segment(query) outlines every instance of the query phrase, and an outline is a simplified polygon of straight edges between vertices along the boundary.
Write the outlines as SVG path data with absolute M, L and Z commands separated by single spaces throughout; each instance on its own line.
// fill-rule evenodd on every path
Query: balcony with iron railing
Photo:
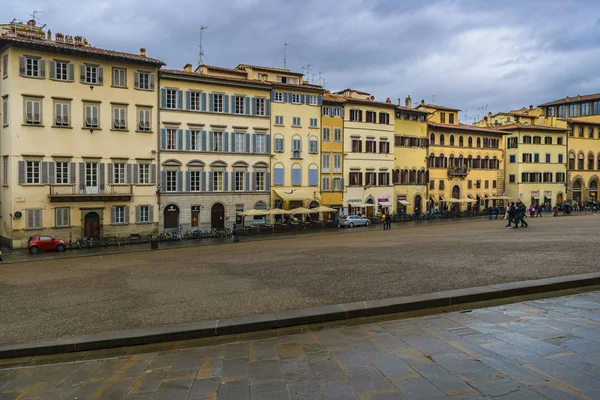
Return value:
M 130 201 L 133 196 L 133 185 L 127 184 L 115 184 L 107 185 L 101 184 L 96 186 L 78 185 L 50 185 L 49 193 L 50 201 L 55 202 L 84 201 Z
M 465 177 L 467 176 L 469 172 L 469 168 L 465 167 L 456 166 L 452 166 L 448 168 L 448 176 L 451 177 Z

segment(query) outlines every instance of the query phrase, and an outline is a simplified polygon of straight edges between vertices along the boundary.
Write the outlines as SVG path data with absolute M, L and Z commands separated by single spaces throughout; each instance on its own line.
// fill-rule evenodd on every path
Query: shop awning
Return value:
M 408 201 L 404 200 L 399 200 L 398 202 L 403 205 L 406 206 L 411 204 Z
M 483 196 L 479 194 L 477 196 L 480 200 L 484 200 L 485 199 L 484 196 Z
M 383 201 L 385 202 L 378 202 L 378 204 L 384 207 L 388 207 L 393 205 L 388 201 Z
M 299 189 L 297 190 L 273 189 L 275 193 L 284 200 L 312 200 L 313 196 L 304 190 Z
M 445 202 L 446 201 L 443 195 L 440 195 L 439 198 L 440 201 Z

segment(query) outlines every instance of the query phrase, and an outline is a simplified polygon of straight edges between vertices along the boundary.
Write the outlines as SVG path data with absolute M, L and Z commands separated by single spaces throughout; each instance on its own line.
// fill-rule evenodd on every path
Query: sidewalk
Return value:
M 384 320 L 373 318 L 346 324 L 323 324 L 242 336 L 232 336 L 218 340 L 182 342 L 67 355 L 6 360 L 0 362 L 0 398 L 92 399 L 339 399 L 470 400 L 496 398 L 506 400 L 560 400 L 600 398 L 600 291 L 582 294 L 406 319 Z

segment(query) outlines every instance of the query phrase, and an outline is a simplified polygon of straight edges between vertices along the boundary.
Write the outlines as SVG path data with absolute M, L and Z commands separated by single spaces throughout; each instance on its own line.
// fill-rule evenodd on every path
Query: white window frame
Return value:
M 309 105 L 318 105 L 318 97 L 316 96 L 310 95 L 307 97 L 309 97 L 308 101 Z
M 178 129 L 169 128 L 167 129 L 166 130 L 166 137 L 165 150 L 177 150 L 177 133 Z
M 40 100 L 36 100 L 27 99 L 25 102 L 25 125 L 41 125 L 42 115 L 42 103 Z M 36 114 L 36 106 L 38 111 Z
M 151 110 L 147 109 L 138 109 L 138 118 L 137 125 L 138 131 L 147 132 L 151 132 Z
M 150 184 L 150 164 L 144 164 L 138 164 L 138 175 L 137 180 L 138 184 Z
M 26 167 L 25 172 L 25 184 L 41 184 L 41 161 L 26 161 L 25 164 Z
M 7 54 L 3 56 L 2 65 L 2 77 L 4 78 L 8 77 L 8 54 Z
M 113 163 L 113 184 L 125 184 L 126 182 L 126 163 Z
M 114 219 L 113 224 L 124 224 L 125 222 L 125 211 L 126 206 L 114 206 L 115 211 L 114 214 Z
M 234 114 L 242 115 L 245 114 L 245 97 L 241 96 L 235 96 L 234 107 Z
M 213 147 L 210 151 L 219 152 L 223 152 L 224 150 L 224 132 L 215 132 L 217 131 L 213 132 Z
M 3 158 L 3 185 L 8 185 L 8 181 L 9 181 L 8 177 L 9 177 L 8 165 L 9 165 L 7 156 L 6 156 L 4 157 Z
M 191 91 L 190 94 L 190 106 L 189 106 L 191 111 L 201 111 L 201 94 L 202 92 L 195 91 Z
M 178 109 L 177 98 L 177 94 L 178 90 L 176 89 L 166 89 L 166 93 L 165 108 L 168 109 Z
M 142 223 L 146 223 L 150 222 L 150 206 L 148 205 L 143 205 L 139 206 L 139 221 L 136 222 Z
M 141 90 L 153 90 L 152 80 L 152 73 L 147 71 L 137 71 L 137 78 L 138 76 L 136 89 Z
M 99 114 L 100 108 L 98 105 L 85 105 L 84 110 L 84 128 L 99 128 L 100 124 L 99 125 L 100 118 Z
M 40 58 L 32 57 L 25 56 L 25 72 L 24 76 L 31 77 L 39 78 L 41 77 L 40 66 L 40 62 L 44 61 Z
M 55 184 L 59 185 L 62 184 L 70 184 L 70 162 L 55 162 Z
M 42 227 L 41 222 L 42 210 L 40 209 L 28 209 L 27 212 L 27 229 L 41 229 Z
M 274 92 L 274 97 L 273 95 L 274 102 L 283 102 L 284 100 L 283 92 Z
M 322 183 L 321 190 L 324 191 L 331 191 L 330 182 L 330 177 L 328 176 L 323 176 L 322 179 Z
M 213 97 L 213 112 L 218 113 L 223 113 L 224 111 L 224 95 L 222 94 L 214 94 Z
M 223 176 L 224 172 L 222 171 L 214 171 L 213 174 L 213 191 L 223 191 Z
M 85 76 L 84 83 L 89 84 L 95 85 L 99 84 L 99 67 L 98 65 L 94 65 L 84 64 L 85 72 Z
M 235 145 L 234 152 L 236 152 L 240 153 L 245 152 L 245 137 L 246 135 L 242 133 L 234 133 L 235 137 Z
M 264 98 L 256 98 L 255 100 L 256 104 L 255 115 L 260 116 L 265 116 L 266 114 L 266 110 L 265 105 L 266 103 Z
M 52 79 L 60 81 L 69 81 L 69 65 L 70 63 L 66 61 L 55 60 L 54 63 L 54 71 L 55 73 Z
M 122 106 L 113 107 L 112 114 L 112 130 L 127 130 L 127 111 L 126 107 Z
M 70 226 L 70 208 L 68 207 L 59 207 L 55 208 L 55 227 L 59 228 L 68 227 Z
M 295 127 L 300 127 L 301 125 L 301 118 L 299 117 L 293 117 L 293 121 L 292 126 Z
M 334 128 L 334 142 L 341 142 L 342 140 L 342 129 L 340 128 Z
M 342 154 L 340 153 L 334 153 L 333 156 L 333 172 L 336 173 L 341 173 Z
M 66 127 L 70 126 L 70 104 L 66 103 L 57 102 L 55 105 L 55 116 L 54 120 L 55 126 Z
M 168 192 L 176 192 L 177 190 L 177 172 L 179 171 L 166 171 L 166 184 L 165 191 Z
M 200 171 L 190 171 L 190 191 L 195 192 L 200 192 L 201 190 L 201 176 L 202 172 Z
M 321 162 L 322 172 L 327 173 L 329 173 L 331 170 L 331 153 L 322 153 L 322 160 Z
M 334 177 L 332 181 L 332 191 L 342 191 L 342 178 L 338 177 Z
M 257 191 L 264 191 L 265 189 L 265 172 L 263 171 L 258 171 L 260 172 L 255 172 L 255 186 Z
M 331 129 L 328 127 L 323 127 L 322 130 L 322 141 L 329 142 L 331 138 Z
M 125 88 L 127 87 L 127 71 L 125 68 L 121 68 L 113 67 L 112 72 L 112 84 L 114 87 Z
M 292 139 L 292 158 L 301 158 L 302 156 L 302 148 L 301 139 Z
M 310 127 L 313 128 L 318 128 L 318 119 L 316 118 L 310 118 Z
M 7 126 L 9 121 L 8 118 L 8 97 L 4 97 L 2 100 L 2 124 L 3 126 Z
M 296 104 L 301 104 L 301 95 L 299 94 L 292 93 L 291 96 L 291 103 Z
M 190 146 L 190 150 L 193 151 L 200 151 L 201 149 L 201 130 L 195 130 L 195 129 L 190 131 L 190 142 L 191 140 Z
M 256 142 L 255 144 L 256 146 L 256 152 L 259 153 L 265 153 L 266 151 L 266 135 L 264 134 L 256 134 L 255 138 Z
M 241 171 L 236 171 L 234 172 L 235 176 L 235 184 L 234 191 L 244 191 L 245 189 L 245 185 L 244 187 L 245 181 L 245 172 Z

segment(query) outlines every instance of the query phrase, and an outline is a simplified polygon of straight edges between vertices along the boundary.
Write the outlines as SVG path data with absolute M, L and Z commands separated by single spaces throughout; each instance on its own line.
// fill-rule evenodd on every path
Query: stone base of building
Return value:
M 240 193 L 162 194 L 160 198 L 161 203 L 159 212 L 160 224 L 160 230 L 177 230 L 186 231 L 197 229 L 204 231 L 212 229 L 231 229 L 234 223 L 250 225 L 254 222 L 254 217 L 236 218 L 237 213 L 260 207 L 267 209 L 270 202 L 270 196 L 268 192 L 260 192 L 258 193 Z

